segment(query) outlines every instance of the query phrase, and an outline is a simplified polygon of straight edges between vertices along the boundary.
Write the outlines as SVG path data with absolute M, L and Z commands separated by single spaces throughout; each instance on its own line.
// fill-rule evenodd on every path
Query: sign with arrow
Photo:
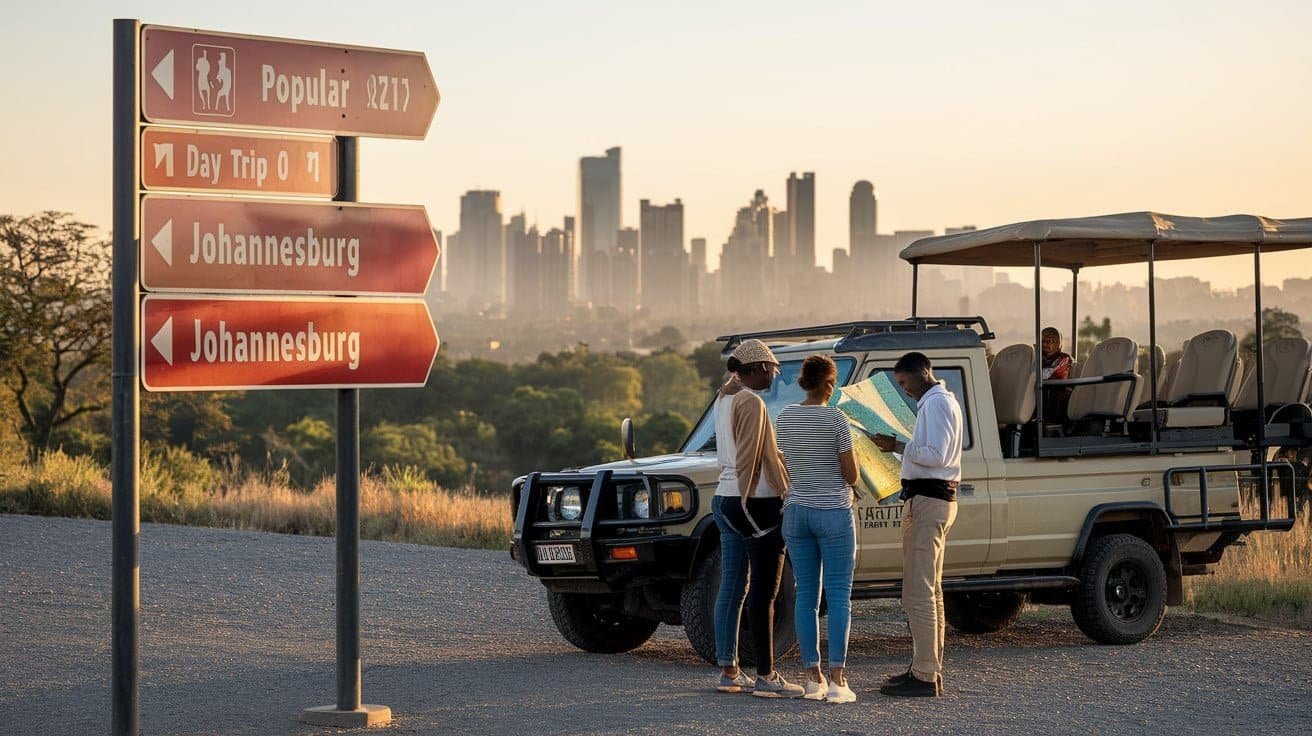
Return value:
M 293 202 L 194 197 L 175 195 L 146 195 L 142 207 L 141 284 L 148 291 L 231 293 L 290 293 L 336 295 L 422 295 L 426 290 L 439 257 L 439 247 L 423 206 L 361 204 L 342 202 Z
M 148 344 L 142 349 L 142 379 L 149 391 L 237 390 L 288 388 L 423 387 L 438 349 L 438 338 L 426 304 L 420 299 L 326 299 L 151 296 L 142 299 L 142 333 Z
M 147 25 L 142 32 L 142 112 L 149 122 L 202 123 L 207 126 L 268 128 L 358 136 L 423 139 L 436 111 L 440 96 L 423 53 L 194 30 Z
M 239 193 L 257 193 L 332 197 L 337 193 L 337 148 L 333 138 L 324 136 L 304 136 L 249 133 L 242 134 L 151 126 L 142 133 L 141 177 L 146 189 L 184 189 Z

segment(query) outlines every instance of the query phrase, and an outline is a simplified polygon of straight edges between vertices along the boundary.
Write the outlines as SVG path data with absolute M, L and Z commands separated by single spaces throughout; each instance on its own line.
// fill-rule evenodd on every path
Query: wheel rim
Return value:
M 1108 575 L 1105 590 L 1105 598 L 1108 608 L 1113 616 L 1122 622 L 1132 622 L 1142 617 L 1147 607 L 1148 597 L 1148 582 L 1143 570 L 1138 566 L 1130 562 L 1122 562 L 1113 567 Z

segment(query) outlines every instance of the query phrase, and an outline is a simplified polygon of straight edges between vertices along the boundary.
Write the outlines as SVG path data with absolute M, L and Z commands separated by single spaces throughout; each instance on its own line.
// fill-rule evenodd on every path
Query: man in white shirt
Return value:
M 908 619 L 913 641 L 913 661 L 908 671 L 891 677 L 880 691 L 892 696 L 935 697 L 941 694 L 945 620 L 941 583 L 946 537 L 957 515 L 956 489 L 960 480 L 963 429 L 961 409 L 955 397 L 934 377 L 929 357 L 914 351 L 901 357 L 894 367 L 894 377 L 901 388 L 917 401 L 917 418 L 910 441 L 905 444 L 888 435 L 876 435 L 873 439 L 882 451 L 902 453 L 902 497 L 907 502 L 902 522 L 904 562 L 902 605 Z

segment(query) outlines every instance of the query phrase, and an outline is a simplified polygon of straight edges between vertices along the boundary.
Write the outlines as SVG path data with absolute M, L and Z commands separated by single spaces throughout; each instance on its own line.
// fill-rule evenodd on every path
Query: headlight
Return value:
M 688 507 L 687 489 L 682 484 L 666 484 L 661 486 L 661 504 L 664 514 L 675 514 L 687 512 Z
M 560 514 L 563 519 L 569 521 L 573 521 L 577 520 L 581 517 L 582 509 L 581 495 L 578 487 L 569 487 L 564 490 L 560 497 Z
M 632 507 L 634 515 L 638 518 L 645 519 L 650 518 L 651 513 L 650 502 L 650 493 L 645 489 L 640 489 L 633 494 Z

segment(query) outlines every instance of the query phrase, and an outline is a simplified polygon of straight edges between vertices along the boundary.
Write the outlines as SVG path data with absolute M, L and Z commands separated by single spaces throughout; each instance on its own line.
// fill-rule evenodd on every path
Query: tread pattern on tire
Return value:
M 720 551 L 717 545 L 696 567 L 695 577 L 686 584 L 681 593 L 680 607 L 686 636 L 696 652 L 709 664 L 717 665 L 714 614 L 714 591 L 718 591 L 720 568 Z M 785 562 L 785 572 L 775 606 L 777 621 L 782 610 L 786 613 L 774 628 L 775 658 L 776 662 L 793 650 L 796 645 L 796 632 L 792 618 L 793 597 L 791 593 L 785 594 L 785 587 L 794 585 L 790 567 Z M 740 631 L 739 646 L 739 664 L 744 667 L 755 666 L 755 657 L 749 637 Z
M 659 625 L 657 621 L 638 618 L 617 614 L 614 621 L 608 623 L 598 619 L 594 613 L 595 602 L 587 599 L 600 597 L 581 594 L 558 593 L 548 591 L 548 605 L 551 616 L 558 630 L 568 642 L 582 650 L 594 653 L 620 653 L 629 651 L 642 645 L 653 635 Z
M 1004 593 L 978 594 L 948 594 L 945 598 L 945 616 L 949 624 L 958 632 L 969 634 L 996 633 L 1012 626 L 1021 616 L 1025 608 L 1026 596 L 1022 593 Z
M 1099 643 L 1119 645 L 1137 643 L 1146 639 L 1156 632 L 1165 615 L 1167 590 L 1165 570 L 1157 553 L 1147 542 L 1132 534 L 1113 534 L 1100 538 L 1091 544 L 1081 568 L 1080 585 L 1076 592 L 1071 606 L 1073 617 L 1079 628 L 1088 636 Z M 1130 627 L 1113 619 L 1104 602 L 1105 577 L 1115 562 L 1127 558 L 1137 558 L 1149 573 L 1149 608 L 1156 607 L 1155 615 L 1147 611 L 1141 623 Z

